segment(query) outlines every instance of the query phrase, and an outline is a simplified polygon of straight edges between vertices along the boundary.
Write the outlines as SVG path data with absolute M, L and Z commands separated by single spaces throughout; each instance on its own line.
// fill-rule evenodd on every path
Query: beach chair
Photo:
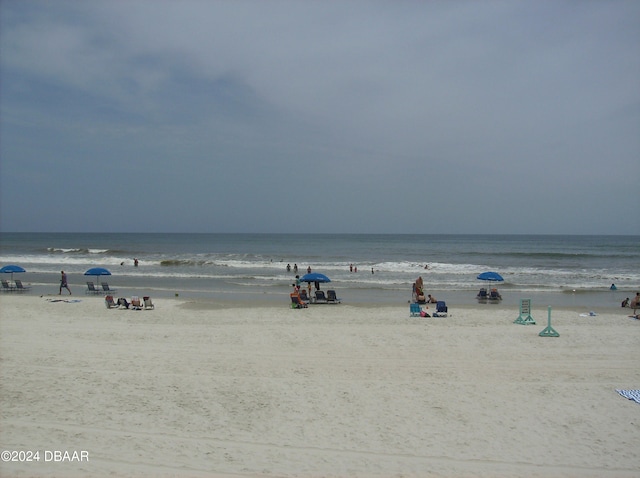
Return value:
M 132 310 L 142 310 L 142 304 L 138 296 L 132 296 L 131 300 L 131 304 Z
M 100 292 L 99 290 L 95 288 L 95 286 L 93 282 L 88 281 L 87 284 L 87 289 L 86 293 L 89 294 L 93 293 L 94 294 L 100 294 Z
M 102 288 L 104 293 L 115 293 L 116 291 L 115 289 L 111 289 L 108 284 L 109 283 L 101 283 Z
M 328 290 L 327 293 L 327 302 L 337 304 L 341 302 L 341 299 L 337 298 L 335 290 Z
M 476 297 L 478 300 L 479 301 L 486 301 L 488 298 L 488 296 L 486 288 L 481 288 L 478 293 Z
M 291 308 L 296 309 L 303 308 L 307 308 L 308 304 L 302 301 L 299 296 L 292 294 L 290 295 L 291 299 Z
M 305 289 L 301 289 L 299 292 L 300 297 L 302 301 L 307 302 L 311 301 L 310 300 Z
M 502 300 L 502 298 L 500 294 L 497 290 L 498 289 L 491 289 L 490 293 L 489 294 L 489 300 L 492 301 L 498 301 Z
M 15 282 L 16 290 L 19 292 L 25 292 L 29 290 L 31 288 L 28 286 L 25 287 L 22 283 L 21 280 L 16 279 L 14 282 Z
M 411 303 L 410 306 L 410 316 L 413 317 L 419 317 L 421 314 L 422 310 L 419 304 L 417 303 Z
M 154 309 L 155 307 L 150 297 L 149 296 L 145 296 L 143 297 L 144 305 L 144 309 Z
M 446 305 L 445 301 L 437 301 L 436 306 L 436 312 L 433 313 L 433 317 L 447 317 L 448 313 L 448 308 Z
M 327 300 L 327 299 L 323 291 L 321 290 L 316 290 L 315 293 L 315 303 L 328 303 Z
M 105 305 L 108 309 L 113 308 L 118 308 L 119 304 L 114 301 L 114 299 L 112 295 L 109 295 L 105 296 Z
M 119 307 L 122 306 L 126 308 L 127 309 L 129 309 L 129 305 L 130 305 L 126 299 L 124 298 L 119 298 L 117 302 L 117 303 Z
M 3 280 L 1 281 L 2 285 L 2 291 L 5 292 L 13 292 L 15 289 L 15 287 L 9 284 L 7 280 Z

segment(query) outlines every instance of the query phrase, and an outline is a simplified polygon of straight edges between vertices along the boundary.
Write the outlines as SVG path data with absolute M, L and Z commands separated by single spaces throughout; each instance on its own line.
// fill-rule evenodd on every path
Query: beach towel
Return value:
M 640 404 L 640 390 L 626 390 L 616 389 L 617 392 L 622 396 L 630 400 L 632 400 Z
M 584 313 L 580 314 L 581 317 L 594 317 L 598 315 L 595 312 L 591 311 L 588 314 Z

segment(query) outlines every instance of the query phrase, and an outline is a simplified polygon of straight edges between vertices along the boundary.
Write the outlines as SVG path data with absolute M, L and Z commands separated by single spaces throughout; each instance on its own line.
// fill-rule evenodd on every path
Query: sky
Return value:
M 449 1 L 113 0 L 64 1 L 0 0 L 0 232 L 199 232 L 537 234 L 640 234 L 640 1 Z

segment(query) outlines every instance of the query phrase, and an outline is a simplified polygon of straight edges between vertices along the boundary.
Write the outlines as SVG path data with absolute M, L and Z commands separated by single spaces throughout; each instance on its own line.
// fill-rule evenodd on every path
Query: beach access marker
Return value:
M 519 307 L 520 312 L 519 317 L 513 323 L 524 325 L 533 325 L 537 324 L 531 315 L 531 299 L 521 299 L 520 302 L 520 309 Z
M 556 331 L 555 331 L 551 325 L 551 306 L 548 306 L 548 324 L 546 328 L 538 334 L 540 335 L 538 336 L 545 337 L 559 337 L 560 334 Z

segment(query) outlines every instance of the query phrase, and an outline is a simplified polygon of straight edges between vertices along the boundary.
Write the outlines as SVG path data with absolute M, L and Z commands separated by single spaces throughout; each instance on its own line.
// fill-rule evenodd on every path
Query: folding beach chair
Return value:
M 316 290 L 315 293 L 315 303 L 319 304 L 322 303 L 327 303 L 327 299 L 323 291 L 321 290 Z
M 143 297 L 144 305 L 144 309 L 154 309 L 155 307 L 150 297 L 149 296 L 145 296 Z
M 410 306 L 410 316 L 413 317 L 417 317 L 421 315 L 422 310 L 419 304 L 417 303 L 411 303 Z
M 447 317 L 448 313 L 448 307 L 447 307 L 445 302 L 443 301 L 437 301 L 436 306 L 436 312 L 433 313 L 433 317 Z
M 15 290 L 15 289 L 16 288 L 9 284 L 7 280 L 3 280 L 1 281 L 2 287 L 2 291 L 5 292 L 11 292 Z
M 21 280 L 16 279 L 15 281 L 16 289 L 19 292 L 25 292 L 29 290 L 30 288 L 29 286 L 25 287 L 22 283 Z
M 131 301 L 131 306 L 133 310 L 142 310 L 142 304 L 138 296 L 132 296 Z
M 95 294 L 99 294 L 101 292 L 97 289 L 96 289 L 93 282 L 88 281 L 87 284 L 87 289 L 86 293 L 88 294 L 91 293 Z
M 117 308 L 119 307 L 118 303 L 115 302 L 113 297 L 112 295 L 108 295 L 106 296 L 105 297 L 105 305 L 108 309 L 113 308 Z
M 116 291 L 115 289 L 111 289 L 108 284 L 109 283 L 102 283 L 101 285 L 104 293 L 115 293 Z
M 290 294 L 291 300 L 291 308 L 296 309 L 303 308 L 307 308 L 308 304 L 304 302 L 296 295 Z
M 341 299 L 337 298 L 335 290 L 328 290 L 327 293 L 327 302 L 336 304 L 341 302 Z

